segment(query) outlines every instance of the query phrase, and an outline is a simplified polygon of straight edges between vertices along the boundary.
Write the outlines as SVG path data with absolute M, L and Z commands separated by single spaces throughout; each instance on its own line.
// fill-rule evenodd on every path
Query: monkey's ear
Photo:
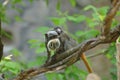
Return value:
M 61 34 L 63 31 L 61 27 L 55 27 L 54 30 L 59 34 Z
M 48 37 L 47 33 L 46 32 L 45 37 Z
M 45 37 L 45 41 L 48 41 L 48 34 L 46 32 Z

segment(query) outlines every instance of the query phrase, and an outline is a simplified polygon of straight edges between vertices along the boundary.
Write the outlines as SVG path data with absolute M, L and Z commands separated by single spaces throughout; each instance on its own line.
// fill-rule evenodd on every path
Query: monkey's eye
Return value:
M 55 36 L 51 36 L 50 39 L 51 39 L 57 38 L 57 35 L 53 35 Z

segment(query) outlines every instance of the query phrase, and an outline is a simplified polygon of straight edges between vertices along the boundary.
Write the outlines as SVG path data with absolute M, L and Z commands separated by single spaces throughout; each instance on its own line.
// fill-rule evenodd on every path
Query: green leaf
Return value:
M 79 80 L 79 76 L 75 74 L 71 73 L 70 72 L 69 77 L 70 79 Z
M 42 53 L 46 51 L 46 48 L 45 47 L 42 47 L 38 48 L 34 51 L 37 53 Z
M 13 49 L 9 52 L 13 53 L 14 56 L 20 56 L 21 54 L 22 53 L 18 50 L 14 48 L 15 49 Z
M 32 39 L 27 42 L 31 44 L 33 43 L 33 44 L 38 42 L 38 40 L 34 39 Z
M 21 65 L 15 62 L 13 62 L 7 61 L 6 63 L 5 61 L 5 66 L 6 70 L 8 70 L 13 73 L 16 74 L 18 74 L 18 71 L 19 73 L 22 67 L 20 66 Z
M 117 11 L 117 16 L 120 16 L 120 11 Z
M 12 0 L 13 5 L 14 4 L 23 2 L 21 1 L 23 0 Z
M 83 9 L 86 10 L 84 11 L 92 9 L 94 11 L 94 15 L 95 13 L 99 18 L 100 13 L 99 15 L 97 8 L 91 5 L 89 5 Z
M 38 53 L 42 53 L 46 51 L 45 44 L 44 42 L 34 39 L 32 39 L 27 42 L 29 43 L 31 48 L 35 48 L 35 52 Z
M 79 17 L 78 15 L 76 22 L 80 22 L 85 21 L 86 17 L 84 15 L 80 15 Z
M 4 66 L 6 62 L 7 61 L 3 60 L 0 62 L 0 67 Z
M 33 67 L 38 66 L 38 67 L 44 63 L 46 59 L 46 56 L 37 56 L 35 60 L 28 62 L 27 67 L 29 68 Z
M 2 72 L 6 72 L 8 69 L 5 67 L 4 66 L 1 70 Z
M 99 33 L 99 31 L 95 30 L 91 29 L 93 30 L 90 30 L 85 33 L 87 35 L 85 35 L 87 39 L 93 37 L 97 36 Z
M 40 42 L 40 47 L 36 49 L 36 53 L 42 53 L 46 51 L 45 43 L 43 41 L 41 44 Z
M 59 25 L 60 24 L 60 20 L 57 18 L 51 18 L 52 21 L 55 25 Z
M 84 15 L 80 15 L 78 16 L 67 16 L 67 19 L 71 21 L 79 23 L 80 22 L 85 21 L 86 17 Z
M 29 40 L 28 43 L 30 44 L 30 48 L 38 48 L 40 44 L 40 41 L 33 39 L 31 40 Z
M 81 30 L 77 31 L 76 31 L 75 35 L 77 36 L 81 36 L 84 35 L 84 31 L 79 31 Z
M 92 29 L 91 30 L 85 31 L 77 31 L 75 34 L 75 35 L 80 37 L 83 36 L 87 39 L 93 37 L 94 37 L 99 34 L 99 31 Z
M 8 38 L 11 39 L 12 39 L 12 35 L 7 32 L 3 30 L 2 31 L 2 35 L 3 35 Z
M 45 34 L 49 29 L 49 28 L 45 26 L 42 26 L 40 27 L 35 30 L 36 32 L 40 32 L 41 34 Z
M 85 7 L 84 10 L 86 11 L 91 9 L 95 12 L 97 12 L 97 11 L 96 7 L 92 6 L 93 5 L 89 5 Z
M 59 10 L 60 10 L 61 5 L 60 0 L 58 0 L 56 5 L 56 9 Z
M 67 19 L 71 21 L 76 21 L 77 19 L 73 16 L 67 16 Z
M 64 80 L 64 75 L 60 74 L 58 74 L 58 76 L 59 80 Z
M 76 0 L 70 0 L 71 5 L 74 7 L 76 6 Z
M 115 47 L 115 43 L 111 43 L 109 47 L 108 46 L 108 51 L 106 55 L 107 58 L 112 60 L 112 57 L 113 59 L 115 54 L 116 48 Z
M 45 75 L 47 79 L 48 80 L 55 80 L 56 74 L 55 72 L 51 73 L 48 73 Z
M 91 28 L 93 28 L 99 24 L 98 22 L 91 22 L 93 23 L 89 23 L 88 26 Z
M 64 25 L 66 22 L 67 21 L 65 17 L 58 18 L 54 17 L 50 18 L 54 24 L 55 25 Z
M 105 16 L 108 11 L 108 6 L 103 7 L 99 8 L 98 9 L 99 14 L 104 15 Z
M 6 60 L 11 60 L 11 57 L 14 55 L 9 55 L 4 58 Z

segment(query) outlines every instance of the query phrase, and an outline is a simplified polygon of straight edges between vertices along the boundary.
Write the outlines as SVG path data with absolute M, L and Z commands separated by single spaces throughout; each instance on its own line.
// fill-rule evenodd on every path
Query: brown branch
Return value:
M 115 6 L 118 1 L 119 0 L 111 0 L 112 4 L 112 6 Z
M 117 10 L 118 11 L 120 4 L 120 0 L 115 0 L 112 2 L 113 4 L 112 8 L 108 11 L 108 12 L 104 20 L 103 26 L 102 29 L 102 36 L 108 35 L 109 33 L 112 22 L 112 20 L 116 14 Z
M 33 70 L 33 68 L 26 71 L 21 72 L 14 80 L 23 80 L 28 79 L 36 75 L 51 71 L 55 71 L 58 70 L 63 69 L 71 65 L 77 61 L 79 60 L 79 56 L 81 56 L 81 54 L 88 50 L 93 48 L 100 44 L 111 43 L 111 42 L 115 42 L 118 37 L 120 34 L 120 25 L 116 26 L 113 30 L 110 31 L 110 29 L 113 17 L 114 17 L 117 11 L 119 6 L 120 6 L 120 0 L 118 1 L 119 0 L 115 0 L 119 2 L 115 2 L 113 7 L 111 9 L 106 17 L 105 17 L 103 26 L 104 28 L 102 34 L 106 37 L 101 39 L 101 36 L 99 36 L 99 37 L 88 40 L 86 40 L 86 41 L 71 49 L 61 54 L 58 55 L 60 56 L 56 56 L 57 61 L 56 59 L 56 61 L 51 60 L 51 61 L 45 64 L 42 67 L 38 68 L 34 68 Z
M 106 36 L 106 38 L 104 39 L 100 39 L 99 37 L 88 40 L 80 44 L 76 47 L 73 48 L 67 51 L 58 57 L 61 57 L 56 60 L 59 62 L 54 61 L 57 63 L 51 62 L 49 63 L 42 66 L 42 67 L 34 69 L 31 69 L 27 71 L 25 71 L 19 74 L 17 78 L 13 79 L 16 80 L 23 80 L 27 78 L 27 79 L 39 74 L 40 74 L 50 71 L 54 71 L 58 70 L 63 69 L 71 65 L 77 61 L 79 60 L 79 55 L 80 55 L 84 52 L 90 49 L 91 49 L 96 46 L 100 44 L 107 43 L 115 42 L 118 37 L 120 34 L 120 25 L 116 27 L 114 28 L 116 29 L 111 30 L 110 33 L 111 35 Z M 60 58 L 64 56 L 62 55 L 68 54 L 68 53 L 72 54 L 67 57 L 61 60 Z

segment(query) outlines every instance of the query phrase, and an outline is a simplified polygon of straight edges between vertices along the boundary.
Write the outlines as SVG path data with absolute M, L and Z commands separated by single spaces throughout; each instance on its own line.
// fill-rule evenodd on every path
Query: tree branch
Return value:
M 104 55 L 109 51 L 107 49 L 98 53 L 92 54 L 87 56 L 87 58 L 92 58 L 100 55 Z
M 102 36 L 108 35 L 109 33 L 112 22 L 112 20 L 116 14 L 117 10 L 118 11 L 120 4 L 120 0 L 113 0 L 112 4 L 113 4 L 112 8 L 109 10 L 104 20 L 103 26 L 102 29 Z
M 71 65 L 77 61 L 79 60 L 79 55 L 80 55 L 84 52 L 90 49 L 91 49 L 96 46 L 100 44 L 111 43 L 111 42 L 115 42 L 118 37 L 120 34 L 120 25 L 116 27 L 114 28 L 116 29 L 111 30 L 110 33 L 112 35 L 106 36 L 106 38 L 104 40 L 99 38 L 99 37 L 88 40 L 80 44 L 76 47 L 73 48 L 69 50 L 62 54 L 66 54 L 70 53 L 72 55 L 70 55 L 65 58 L 61 60 L 60 58 L 55 61 L 57 63 L 51 62 L 43 65 L 42 67 L 33 69 L 33 68 L 23 72 L 18 75 L 19 76 L 14 79 L 15 80 L 23 80 L 27 78 L 27 79 L 39 74 L 40 74 L 50 71 L 54 71 L 58 70 L 63 69 Z M 63 57 L 63 55 L 58 56 L 61 57 Z

